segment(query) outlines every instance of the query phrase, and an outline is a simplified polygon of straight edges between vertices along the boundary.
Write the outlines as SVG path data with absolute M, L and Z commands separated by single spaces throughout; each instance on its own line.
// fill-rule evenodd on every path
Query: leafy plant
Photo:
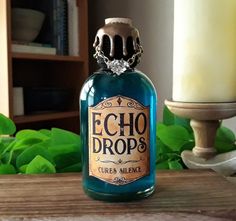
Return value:
M 157 123 L 157 156 L 156 169 L 181 169 L 185 168 L 185 166 L 181 159 L 181 152 L 185 150 L 192 150 L 195 144 L 193 131 L 190 125 L 190 120 L 178 117 L 169 111 L 167 107 L 165 107 L 163 113 L 163 122 Z M 217 152 L 222 153 L 234 150 L 236 150 L 236 138 L 234 133 L 229 129 L 225 127 L 221 126 L 218 130 L 216 136 L 215 145 Z
M 13 135 L 16 131 L 16 127 L 13 121 L 0 113 L 0 174 L 9 174 L 24 173 L 29 174 L 67 172 L 76 172 L 81 171 L 81 143 L 80 136 L 72 132 L 57 128 L 52 128 L 51 130 L 43 129 L 38 131 L 26 129 L 27 130 L 22 130 L 16 133 L 15 137 L 7 137 L 4 135 Z
M 13 121 L 0 113 L 0 174 L 11 174 L 24 173 L 28 174 L 43 173 L 77 172 L 81 171 L 81 143 L 80 136 L 72 132 L 57 128 L 53 128 L 50 130 L 44 129 L 36 131 L 37 130 L 22 130 L 16 133 L 14 137 L 7 137 L 4 135 L 13 135 L 16 131 L 16 127 Z M 173 114 L 165 106 L 163 113 L 163 122 L 157 123 L 157 154 L 156 169 L 183 169 L 185 166 L 181 159 L 180 155 L 183 150 L 191 150 L 195 144 L 193 132 L 189 120 L 178 117 Z M 217 132 L 215 146 L 218 152 L 221 153 L 227 152 L 232 150 L 236 150 L 236 138 L 234 133 L 228 128 L 221 126 Z

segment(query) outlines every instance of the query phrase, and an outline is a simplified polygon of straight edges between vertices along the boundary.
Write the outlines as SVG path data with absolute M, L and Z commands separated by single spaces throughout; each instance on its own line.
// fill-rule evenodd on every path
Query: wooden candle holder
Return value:
M 194 133 L 195 141 L 195 146 L 192 151 L 194 155 L 203 158 L 208 159 L 212 157 L 216 154 L 216 150 L 214 146 L 217 129 L 219 128 L 221 120 L 229 118 L 236 116 L 236 102 L 228 103 L 200 103 L 178 102 L 165 100 L 165 103 L 171 112 L 181 117 L 191 119 L 190 124 L 193 129 Z

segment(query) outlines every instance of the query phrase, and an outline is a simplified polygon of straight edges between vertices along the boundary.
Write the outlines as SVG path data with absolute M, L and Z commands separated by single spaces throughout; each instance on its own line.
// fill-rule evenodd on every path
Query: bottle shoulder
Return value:
M 109 97 L 113 96 L 120 95 L 131 97 L 137 97 L 137 94 L 141 95 L 150 96 L 156 96 L 156 91 L 154 86 L 149 78 L 145 74 L 138 70 L 134 69 L 135 70 L 130 70 L 118 75 L 106 70 L 95 72 L 89 77 L 82 88 L 81 94 L 83 98 L 84 97 L 90 96 Z
M 154 89 L 154 86 L 152 82 L 148 77 L 147 75 L 140 71 L 136 69 L 132 70 L 129 70 L 119 75 L 115 74 L 108 70 L 103 70 L 97 71 L 91 74 L 89 78 L 85 81 L 85 84 L 88 83 L 92 86 L 91 82 L 98 83 L 101 81 L 112 83 L 123 81 L 129 83 L 127 82 L 134 84 L 145 84 L 143 83 L 150 84 Z

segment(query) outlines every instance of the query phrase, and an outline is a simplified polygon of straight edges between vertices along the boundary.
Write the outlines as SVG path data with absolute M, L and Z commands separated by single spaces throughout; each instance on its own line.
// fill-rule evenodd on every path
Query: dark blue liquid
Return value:
M 83 149 L 83 186 L 86 193 L 96 199 L 112 201 L 123 201 L 146 197 L 154 191 L 155 183 L 156 137 L 156 118 L 157 98 L 155 88 L 149 79 L 142 73 L 136 70 L 135 71 L 127 71 L 119 75 L 114 74 L 108 71 L 103 71 L 93 74 L 85 83 L 82 89 L 80 97 L 81 134 Z M 88 107 L 97 105 L 100 102 L 106 99 L 118 95 L 128 97 L 133 99 L 145 106 L 149 106 L 150 108 L 150 174 L 131 183 L 119 186 L 110 184 L 89 175 L 88 160 Z

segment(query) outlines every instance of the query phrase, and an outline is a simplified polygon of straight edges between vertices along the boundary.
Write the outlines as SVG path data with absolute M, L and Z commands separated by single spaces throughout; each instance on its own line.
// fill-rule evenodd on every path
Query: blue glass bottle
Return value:
M 94 199 L 110 201 L 128 201 L 146 197 L 153 193 L 155 186 L 156 128 L 156 114 L 157 98 L 155 89 L 152 83 L 147 76 L 133 67 L 138 61 L 137 52 L 135 56 L 129 55 L 132 59 L 133 64 L 128 67 L 123 59 L 112 59 L 121 62 L 110 67 L 106 59 L 111 59 L 107 53 L 102 54 L 99 58 L 103 60 L 103 68 L 92 75 L 85 83 L 82 89 L 80 97 L 81 135 L 82 140 L 83 152 L 82 158 L 83 162 L 83 187 L 86 193 Z M 117 27 L 117 34 L 122 34 Z M 125 24 L 130 26 L 131 32 L 133 27 L 129 24 Z M 116 52 L 114 57 L 118 58 Z M 119 26 L 121 24 L 119 19 Z

